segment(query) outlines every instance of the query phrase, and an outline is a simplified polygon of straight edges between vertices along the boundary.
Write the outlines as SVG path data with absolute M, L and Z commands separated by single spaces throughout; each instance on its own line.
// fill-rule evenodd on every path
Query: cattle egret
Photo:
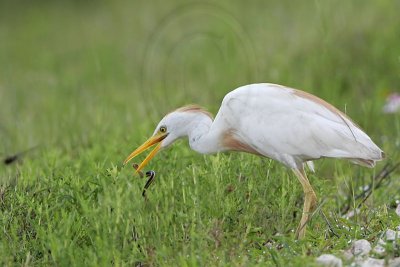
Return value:
M 227 151 L 241 151 L 276 160 L 293 170 L 301 184 L 305 195 L 302 216 L 296 232 L 296 238 L 304 238 L 306 229 L 306 224 L 311 214 L 315 209 L 317 200 L 316 195 L 306 176 L 303 165 L 308 164 L 312 167 L 312 161 L 321 158 L 343 158 L 367 167 L 373 167 L 376 161 L 384 159 L 384 152 L 350 118 L 330 104 L 311 94 L 298 90 L 279 85 L 278 84 L 253 84 L 240 87 L 227 94 L 224 98 L 221 106 L 214 120 L 211 114 L 199 106 L 191 105 L 180 108 L 168 114 L 160 121 L 155 130 L 153 136 L 129 155 L 124 162 L 125 164 L 149 147 L 156 146 L 139 166 L 137 171 L 141 170 L 156 154 L 159 150 L 167 147 L 180 138 L 188 137 L 191 149 L 203 154 L 208 154 Z

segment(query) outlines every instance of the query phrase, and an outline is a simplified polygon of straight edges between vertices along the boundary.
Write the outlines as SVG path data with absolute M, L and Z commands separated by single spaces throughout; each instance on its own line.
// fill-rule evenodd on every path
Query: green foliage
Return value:
M 263 266 L 301 266 L 314 264 L 314 258 L 322 253 L 340 254 L 355 239 L 364 238 L 376 243 L 382 232 L 400 224 L 400 219 L 394 212 L 396 200 L 400 200 L 399 171 L 392 173 L 364 203 L 359 197 L 364 186 L 373 183 L 372 177 L 381 170 L 385 162 L 370 170 L 343 161 L 323 160 L 316 163 L 317 173 L 308 175 L 319 197 L 319 208 L 327 217 L 318 212 L 312 218 L 305 241 L 294 241 L 294 232 L 301 216 L 303 191 L 293 174 L 276 162 L 250 155 L 234 153 L 203 156 L 193 153 L 183 141 L 160 154 L 147 166 L 156 171 L 156 180 L 147 192 L 147 200 L 141 196 L 145 180 L 134 176 L 131 166 L 122 167 L 121 161 L 152 133 L 154 127 L 163 114 L 183 104 L 198 103 L 216 113 L 224 94 L 241 85 L 254 82 L 274 82 L 309 91 L 325 99 L 346 112 L 383 148 L 388 156 L 386 163 L 400 161 L 400 116 L 383 114 L 381 109 L 388 92 L 399 90 L 399 1 L 288 1 L 231 2 L 141 1 L 69 1 L 1 2 L 0 7 L 0 152 L 3 157 L 37 146 L 23 154 L 17 163 L 0 166 L 0 264 L 6 266 L 40 266 L 47 265 L 70 266 Z M 359 214 L 346 220 L 342 208 L 347 205 L 351 211 L 359 206 Z M 388 244 L 386 259 L 399 255 L 399 246 Z

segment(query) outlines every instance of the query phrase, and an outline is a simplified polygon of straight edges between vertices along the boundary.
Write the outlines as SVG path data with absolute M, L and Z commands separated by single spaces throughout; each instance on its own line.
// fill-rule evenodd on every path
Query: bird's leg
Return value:
M 311 213 L 315 210 L 317 201 L 317 198 L 315 193 L 311 185 L 308 180 L 303 168 L 299 169 L 295 169 L 293 170 L 300 182 L 303 188 L 304 194 L 304 202 L 303 211 L 300 223 L 297 229 L 296 234 L 296 239 L 301 239 L 305 237 L 306 227 L 306 225 L 310 217 Z

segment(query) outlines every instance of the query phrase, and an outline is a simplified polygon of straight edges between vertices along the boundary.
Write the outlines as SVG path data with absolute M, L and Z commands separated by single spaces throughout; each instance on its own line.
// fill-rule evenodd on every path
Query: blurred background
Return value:
M 138 142 L 147 136 L 163 114 L 184 104 L 197 103 L 216 113 L 224 95 L 238 86 L 259 82 L 278 83 L 311 92 L 344 110 L 376 139 L 385 136 L 389 138 L 397 131 L 386 131 L 386 127 L 395 127 L 394 116 L 384 118 L 381 109 L 389 92 L 399 91 L 400 51 L 399 19 L 400 1 L 387 0 L 371 1 L 358 0 L 296 1 L 182 1 L 2 1 L 0 5 L 0 151 L 4 154 L 22 150 L 39 144 L 62 147 L 71 150 L 99 143 L 104 151 L 125 152 L 128 142 Z M 120 140 L 117 146 L 108 146 L 110 139 Z

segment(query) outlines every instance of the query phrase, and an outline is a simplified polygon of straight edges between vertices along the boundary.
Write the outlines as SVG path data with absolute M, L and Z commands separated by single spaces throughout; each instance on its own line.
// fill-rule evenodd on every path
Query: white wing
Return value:
M 237 140 L 263 155 L 279 161 L 292 168 L 296 168 L 306 161 L 323 157 L 346 158 L 367 166 L 373 166 L 375 161 L 382 159 L 383 153 L 363 131 L 351 121 L 348 117 L 326 102 L 308 93 L 274 84 L 253 84 L 238 88 L 226 95 L 212 127 L 216 129 L 226 129 L 232 132 Z

